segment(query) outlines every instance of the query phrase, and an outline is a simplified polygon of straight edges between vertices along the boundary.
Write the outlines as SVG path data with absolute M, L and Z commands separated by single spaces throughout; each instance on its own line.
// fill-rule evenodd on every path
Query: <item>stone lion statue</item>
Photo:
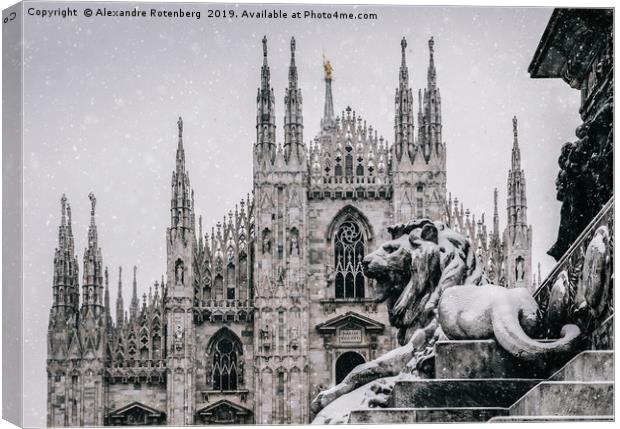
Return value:
M 531 339 L 538 327 L 539 313 L 536 302 L 526 288 L 511 289 L 487 284 L 488 280 L 477 263 L 474 250 L 466 237 L 448 228 L 444 223 L 425 219 L 417 219 L 405 224 L 397 224 L 387 229 L 393 237 L 363 260 L 365 276 L 375 280 L 376 301 L 385 303 L 388 309 L 390 324 L 398 329 L 398 341 L 401 346 L 372 361 L 357 366 L 337 385 L 319 393 L 312 401 L 311 410 L 317 415 L 313 423 L 346 423 L 333 414 L 342 414 L 343 408 L 351 409 L 351 401 L 343 402 L 336 407 L 334 402 L 329 411 L 324 409 L 343 395 L 357 395 L 361 406 L 386 406 L 394 381 L 406 377 L 433 377 L 433 344 L 440 339 L 496 339 L 503 348 L 513 355 L 526 360 L 544 359 L 550 354 L 568 352 L 574 348 L 580 333 L 575 325 L 565 325 L 560 340 L 542 343 Z

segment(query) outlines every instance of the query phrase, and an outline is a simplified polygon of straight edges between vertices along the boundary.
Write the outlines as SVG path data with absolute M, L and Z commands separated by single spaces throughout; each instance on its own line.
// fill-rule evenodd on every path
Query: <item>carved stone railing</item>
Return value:
M 226 309 L 235 308 L 242 308 L 246 309 L 252 306 L 251 300 L 231 299 L 207 299 L 202 302 L 201 307 L 214 308 Z
M 613 268 L 614 254 L 614 198 L 612 197 L 570 247 L 547 278 L 533 294 L 542 312 L 543 335 L 548 338 L 557 338 L 563 325 L 569 323 L 577 324 L 581 328 L 584 339 L 584 347 L 591 349 L 613 349 L 614 343 L 613 323 L 614 317 L 613 300 L 614 278 Z
M 254 305 L 253 300 L 247 299 L 243 300 L 239 299 L 209 299 L 201 301 L 200 307 L 194 307 L 194 319 L 198 324 L 207 321 L 216 322 L 220 322 L 224 321 L 244 323 L 252 320 L 254 309 Z
M 330 181 L 316 183 L 312 183 L 307 195 L 311 199 L 389 199 L 392 197 L 392 180 L 385 180 L 381 182 L 375 178 L 355 179 L 357 178 L 331 178 Z
M 156 368 L 166 368 L 166 359 L 126 359 L 124 360 L 115 360 L 109 363 L 109 367 L 120 368 L 132 368 L 136 369 L 149 368 L 147 369 Z
M 377 313 L 377 303 L 375 299 L 371 298 L 335 298 L 324 298 L 319 301 L 322 307 L 324 314 L 329 314 L 336 313 L 336 311 L 344 306 L 359 307 L 364 313 Z
M 146 359 L 144 360 L 128 360 L 108 362 L 106 370 L 106 377 L 109 382 L 125 384 L 137 383 L 158 384 L 165 383 L 167 370 L 166 360 L 162 359 Z

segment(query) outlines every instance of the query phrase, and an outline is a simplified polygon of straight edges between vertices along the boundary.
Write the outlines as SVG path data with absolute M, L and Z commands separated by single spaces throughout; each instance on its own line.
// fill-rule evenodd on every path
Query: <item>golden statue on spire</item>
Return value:
M 330 62 L 325 56 L 323 53 L 323 63 L 325 75 L 325 79 L 329 79 L 330 80 L 332 79 L 333 71 L 334 70 Z

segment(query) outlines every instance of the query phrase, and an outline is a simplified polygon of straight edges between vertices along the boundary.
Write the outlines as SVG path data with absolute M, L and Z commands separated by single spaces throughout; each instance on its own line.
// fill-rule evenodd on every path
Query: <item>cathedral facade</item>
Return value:
M 491 281 L 510 287 L 532 287 L 531 227 L 527 225 L 524 171 L 521 166 L 516 117 L 513 121 L 514 140 L 508 182 L 507 227 L 500 235 L 497 190 L 492 229 L 488 231 L 483 215 L 479 220 L 447 193 L 446 144 L 442 138 L 441 95 L 438 87 L 433 38 L 428 43 L 429 59 L 426 89 L 417 91 L 417 113 L 408 73 L 405 38 L 401 42 L 401 63 L 395 95 L 394 140 L 391 145 L 349 106 L 336 116 L 332 94 L 332 66 L 325 60 L 325 105 L 318 135 L 310 141 L 304 137 L 303 102 L 295 61 L 296 47 L 292 38 L 288 82 L 284 99 L 284 142 L 277 142 L 275 104 L 265 37 L 257 98 L 256 140 L 253 144 L 253 195 L 242 201 L 208 234 L 194 211 L 194 194 L 185 165 L 183 120 L 179 118 L 175 165 L 171 183 L 170 224 L 166 231 L 167 251 L 166 275 L 140 299 L 137 293 L 136 266 L 133 270 L 132 299 L 127 311 L 122 299 L 123 273 L 119 267 L 115 312 L 110 304 L 110 278 L 98 241 L 95 195 L 91 194 L 91 219 L 82 266 L 81 295 L 78 259 L 74 247 L 70 206 L 63 194 L 57 249 L 54 256 L 53 298 L 48 331 L 48 426 L 239 424 L 302 424 L 311 421 L 310 401 L 318 392 L 340 381 L 357 365 L 374 359 L 398 346 L 386 308 L 373 299 L 373 283 L 362 274 L 362 259 L 388 237 L 388 225 L 424 217 L 443 221 L 469 237 Z

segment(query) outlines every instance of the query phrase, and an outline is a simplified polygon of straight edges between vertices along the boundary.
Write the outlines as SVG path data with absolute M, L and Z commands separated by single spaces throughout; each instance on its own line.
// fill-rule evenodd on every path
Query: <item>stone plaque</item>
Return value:
M 343 329 L 339 331 L 339 342 L 342 344 L 357 344 L 362 342 L 362 331 L 358 329 Z

